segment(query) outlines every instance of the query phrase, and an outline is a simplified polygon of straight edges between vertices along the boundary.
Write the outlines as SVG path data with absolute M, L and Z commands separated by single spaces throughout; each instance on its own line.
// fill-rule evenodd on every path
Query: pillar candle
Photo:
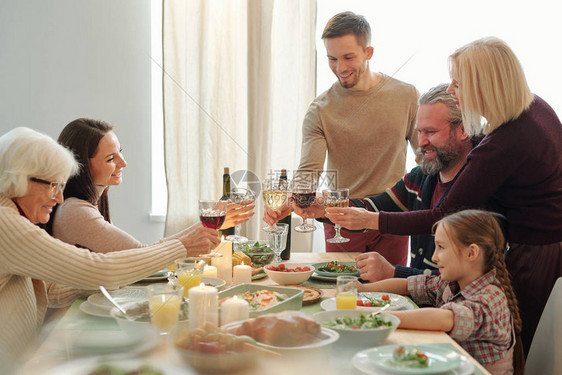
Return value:
M 235 295 L 234 297 L 226 299 L 221 305 L 220 320 L 220 324 L 223 325 L 236 321 L 245 320 L 249 318 L 249 306 L 248 302 L 242 299 Z
M 211 264 L 217 268 L 217 276 L 225 281 L 228 287 L 232 282 L 232 241 L 225 241 L 223 238 L 220 244 L 216 247 L 214 251 L 222 256 L 216 256 L 211 258 Z
M 216 267 L 211 265 L 209 266 L 206 265 L 204 268 L 203 272 L 203 276 L 206 277 L 210 277 L 217 278 L 218 276 L 217 269 Z
M 218 298 L 217 289 L 211 286 L 207 286 L 201 282 L 200 286 L 189 289 L 188 296 L 189 300 L 188 305 L 188 311 L 189 327 L 192 329 L 200 327 L 205 323 L 209 323 L 215 326 L 218 326 Z
M 234 266 L 233 273 L 233 279 L 232 281 L 233 285 L 236 285 L 244 283 L 251 283 L 252 272 L 252 268 L 249 266 L 242 263 L 243 264 Z

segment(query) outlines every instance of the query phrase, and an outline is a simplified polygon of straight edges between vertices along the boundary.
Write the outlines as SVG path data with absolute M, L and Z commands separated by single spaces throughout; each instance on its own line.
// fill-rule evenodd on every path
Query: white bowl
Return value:
M 390 334 L 396 330 L 400 323 L 399 318 L 389 314 L 382 313 L 378 315 L 385 320 L 392 322 L 392 327 L 385 326 L 377 328 L 365 329 L 338 328 L 330 327 L 329 328 L 339 333 L 342 342 L 352 342 L 356 345 L 375 345 L 385 340 Z M 324 311 L 313 314 L 313 318 L 319 323 L 326 322 L 339 317 L 348 316 L 353 318 L 361 314 L 366 315 L 370 314 L 363 311 L 355 310 L 334 310 L 330 311 Z
M 286 269 L 293 269 L 297 267 L 308 267 L 311 269 L 308 271 L 290 272 L 269 270 L 268 267 L 264 267 L 264 270 L 268 276 L 272 280 L 278 284 L 283 285 L 295 285 L 300 284 L 308 280 L 315 270 L 316 269 L 312 266 L 302 264 L 288 263 L 284 263 Z
M 323 351 L 327 350 L 333 343 L 337 341 L 340 337 L 339 333 L 334 330 L 325 327 L 321 327 L 321 340 L 314 343 L 302 346 L 291 347 L 287 347 L 275 346 L 266 344 L 256 341 L 256 344 L 262 347 L 279 353 L 284 355 L 303 354 L 307 354 L 312 352 Z
M 115 307 L 110 311 L 110 314 L 117 322 L 122 331 L 131 337 L 140 340 L 150 335 L 153 335 L 156 330 L 152 325 L 149 316 L 139 318 L 138 320 L 130 320 L 125 317 L 120 310 Z M 127 311 L 128 311 L 139 306 L 139 304 L 146 305 L 146 309 L 148 312 L 148 301 L 144 301 L 142 302 L 133 302 L 121 305 Z M 178 326 L 182 326 L 187 325 L 188 321 L 189 320 L 186 319 L 178 321 Z

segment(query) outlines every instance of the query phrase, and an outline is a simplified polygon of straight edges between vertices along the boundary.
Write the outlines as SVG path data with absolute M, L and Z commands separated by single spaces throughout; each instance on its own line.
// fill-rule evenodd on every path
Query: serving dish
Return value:
M 400 323 L 399 319 L 393 315 L 381 313 L 378 316 L 387 322 L 391 322 L 392 326 L 383 326 L 376 328 L 360 329 L 329 327 L 340 335 L 342 342 L 352 343 L 353 345 L 368 346 L 375 345 L 385 340 L 390 334 L 396 330 Z M 324 311 L 313 314 L 313 318 L 320 324 L 330 321 L 336 318 L 349 317 L 353 318 L 357 317 L 361 314 L 366 315 L 366 313 L 358 310 L 335 310 L 331 311 Z
M 333 262 L 326 262 L 316 263 L 311 266 L 315 267 L 315 271 L 316 275 L 320 276 L 337 278 L 337 276 L 358 276 L 361 274 L 357 271 L 358 272 L 339 272 L 341 273 L 324 271 L 318 270 L 321 268 L 331 263 L 336 263 L 335 261 Z M 356 263 L 354 262 L 337 262 L 337 264 L 340 264 L 346 266 L 351 266 L 356 267 Z
M 248 291 L 252 293 L 263 290 L 277 292 L 282 294 L 286 294 L 288 298 L 260 311 L 254 311 L 250 310 L 250 317 L 287 310 L 300 310 L 302 306 L 302 302 L 304 291 L 300 289 L 275 286 L 270 286 L 255 284 L 239 284 L 239 285 L 229 288 L 218 293 L 219 301 L 228 297 L 242 294 Z
M 91 374 L 101 366 L 106 365 L 128 371 L 137 370 L 144 366 L 148 366 L 167 375 L 195 375 L 194 371 L 184 366 L 176 366 L 165 363 L 151 361 L 139 358 L 135 359 L 127 358 L 109 358 L 105 356 L 100 357 L 82 358 L 66 362 L 47 371 L 46 375 L 58 375 L 62 374 L 69 375 L 80 375 Z
M 268 266 L 264 267 L 264 271 L 271 280 L 278 284 L 285 285 L 297 285 L 302 283 L 309 279 L 312 274 L 315 270 L 313 266 L 309 266 L 304 264 L 285 263 L 281 263 L 285 269 L 292 269 L 308 267 L 308 271 L 299 271 L 293 272 L 272 270 L 268 268 L 275 266 Z

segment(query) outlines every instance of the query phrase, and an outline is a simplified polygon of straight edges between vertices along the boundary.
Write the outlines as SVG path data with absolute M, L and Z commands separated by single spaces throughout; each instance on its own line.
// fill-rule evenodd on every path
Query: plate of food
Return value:
M 255 318 L 237 322 L 230 323 L 222 327 L 228 333 L 238 336 L 248 336 L 254 339 L 259 346 L 285 355 L 297 354 L 301 354 L 313 351 L 323 351 L 327 349 L 335 342 L 339 339 L 339 334 L 333 330 L 322 326 L 313 318 L 308 314 L 297 311 L 283 311 L 283 312 L 259 316 Z
M 253 268 L 252 271 L 252 280 L 256 280 L 261 279 L 267 277 L 267 275 L 262 267 L 258 268 Z
M 334 278 L 337 278 L 337 276 L 359 276 L 360 274 L 356 267 L 355 262 L 348 262 L 328 261 L 330 262 L 325 262 L 313 264 L 313 266 L 315 269 L 315 274 L 319 276 Z
M 386 309 L 393 310 L 410 309 L 412 306 L 406 297 L 391 293 L 367 292 L 363 292 L 358 295 L 356 310 L 374 312 L 379 310 L 386 305 L 391 305 Z M 321 307 L 327 311 L 336 310 L 336 300 L 334 296 L 333 298 L 327 299 L 321 302 Z
M 294 288 L 302 289 L 304 291 L 302 304 L 303 306 L 313 304 L 319 301 L 321 297 L 322 297 L 324 293 L 321 289 L 309 286 L 297 285 L 279 285 L 283 287 Z
M 451 348 L 438 345 L 394 345 L 388 345 L 380 346 L 357 353 L 351 360 L 355 367 L 370 374 L 438 374 L 445 373 L 458 370 L 463 371 L 467 366 L 464 362 L 468 362 L 468 359 Z
M 304 293 L 302 289 L 252 284 L 240 284 L 218 293 L 219 305 L 228 297 L 236 296 L 248 302 L 250 306 L 250 317 L 254 317 L 260 315 L 287 310 L 300 310 L 302 306 L 302 300 Z

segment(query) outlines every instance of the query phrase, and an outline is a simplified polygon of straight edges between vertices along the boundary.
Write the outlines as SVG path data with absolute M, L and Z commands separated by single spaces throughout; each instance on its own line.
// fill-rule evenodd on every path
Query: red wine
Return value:
M 316 196 L 316 192 L 312 192 L 308 193 L 293 193 L 292 196 L 297 206 L 301 208 L 306 208 L 312 205 L 314 202 Z
M 203 226 L 208 228 L 215 229 L 215 230 L 221 227 L 225 220 L 226 215 L 223 212 L 223 215 L 215 214 L 206 214 L 200 215 L 200 220 Z

